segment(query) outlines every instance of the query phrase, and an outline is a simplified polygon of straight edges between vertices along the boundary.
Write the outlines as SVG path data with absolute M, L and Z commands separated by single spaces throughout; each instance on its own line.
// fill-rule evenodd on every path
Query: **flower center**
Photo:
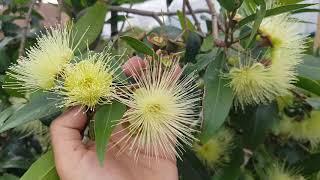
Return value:
M 145 108 L 145 112 L 147 113 L 154 114 L 160 113 L 163 108 L 162 108 L 160 104 L 147 104 Z

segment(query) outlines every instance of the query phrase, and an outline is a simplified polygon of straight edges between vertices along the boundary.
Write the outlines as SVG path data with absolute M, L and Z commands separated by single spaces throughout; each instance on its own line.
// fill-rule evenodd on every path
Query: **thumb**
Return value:
M 60 166 L 69 165 L 76 160 L 80 158 L 86 150 L 85 146 L 82 142 L 82 137 L 81 132 L 85 127 L 87 119 L 86 115 L 79 105 L 70 109 L 61 115 L 51 123 L 50 130 L 52 144 L 55 158 L 56 165 L 59 172 L 59 168 L 64 168 Z

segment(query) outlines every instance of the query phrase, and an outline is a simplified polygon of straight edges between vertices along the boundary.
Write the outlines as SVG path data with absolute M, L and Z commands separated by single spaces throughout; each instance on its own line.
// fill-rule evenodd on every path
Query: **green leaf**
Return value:
M 227 81 L 221 77 L 220 73 L 222 68 L 225 61 L 224 53 L 220 52 L 216 59 L 209 64 L 206 70 L 204 77 L 205 92 L 204 97 L 203 104 L 204 110 L 203 108 L 204 114 L 204 123 L 202 135 L 204 138 L 209 137 L 219 129 L 224 122 L 228 114 L 232 104 L 233 98 L 232 92 L 231 88 L 227 86 Z
M 303 160 L 298 162 L 299 163 L 294 164 L 295 167 L 297 167 L 297 169 L 301 170 L 301 173 L 306 176 L 310 175 L 316 172 L 320 171 L 320 165 L 319 167 L 320 157 L 320 153 L 316 153 L 318 154 L 313 154 L 306 159 Z
M 1 112 L 0 113 L 0 127 L 2 127 L 4 123 L 12 114 L 23 106 L 22 104 L 15 104 L 17 105 L 13 105 L 7 108 Z
M 243 0 L 218 0 L 218 1 L 222 7 L 223 7 L 229 11 L 232 11 L 240 7 L 243 2 Z
M 258 6 L 258 7 L 255 19 L 253 26 L 251 30 L 251 34 L 247 43 L 246 48 L 250 47 L 254 41 L 256 36 L 256 34 L 264 17 L 266 14 L 266 4 L 264 0 L 259 0 L 259 3 L 257 3 L 261 6 Z
M 176 39 L 181 36 L 182 30 L 174 26 L 169 26 L 163 25 L 165 26 L 157 27 L 155 28 L 150 31 L 149 34 L 154 33 L 165 36 L 166 37 L 173 40 Z
M 300 9 L 292 12 L 292 14 L 305 13 L 309 13 L 320 12 L 320 9 L 308 8 L 302 8 L 304 9 Z M 308 23 L 312 23 L 314 22 L 310 22 Z M 306 22 L 308 22 L 307 20 Z
M 308 98 L 307 97 L 306 102 L 312 106 L 314 110 L 320 110 L 320 98 Z
M 32 165 L 26 173 L 22 176 L 20 180 L 58 180 L 60 179 L 56 171 L 55 166 L 53 153 L 52 151 L 48 151 L 47 153 L 43 155 L 34 163 Z
M 94 42 L 99 36 L 101 32 L 104 25 L 105 18 L 107 10 L 107 6 L 105 2 L 97 1 L 94 5 L 88 8 L 86 12 L 75 24 L 73 28 L 74 35 L 74 40 L 77 44 L 79 42 L 78 48 L 80 51 L 84 50 L 87 46 Z
M 268 131 L 272 128 L 277 121 L 278 119 L 278 110 L 277 103 L 274 102 L 269 105 L 261 105 L 257 107 L 258 108 L 252 111 L 254 112 L 248 112 L 249 116 L 247 119 L 243 119 L 242 124 L 243 124 L 244 134 L 244 139 L 246 146 L 247 147 L 253 150 L 257 147 L 262 143 L 263 143 Z
M 310 55 L 305 55 L 303 58 L 303 63 L 299 64 L 297 68 L 299 76 L 304 76 L 302 77 L 308 78 L 310 79 L 319 81 L 320 79 L 320 59 L 319 57 L 315 57 Z
M 5 72 L 10 65 L 10 58 L 7 54 L 5 50 L 5 48 L 0 48 L 0 72 L 1 74 Z
M 186 43 L 185 58 L 185 62 L 195 62 L 195 58 L 197 54 L 198 54 L 202 43 L 202 39 L 197 33 L 193 32 L 189 32 L 187 38 Z
M 30 101 L 11 116 L 10 116 L 0 128 L 0 133 L 12 128 L 13 128 L 31 121 L 39 119 L 50 115 L 55 113 L 60 110 L 56 105 L 58 101 L 58 98 L 52 94 L 40 92 L 36 92 L 30 97 Z
M 189 30 L 193 32 L 196 32 L 196 28 L 195 27 L 189 19 L 185 16 L 184 16 L 182 12 L 178 10 L 177 13 L 178 18 L 180 23 L 181 28 L 184 30 Z
M 117 102 L 113 102 L 112 104 L 109 104 L 101 106 L 97 111 L 94 118 L 95 139 L 96 143 L 96 152 L 101 166 L 102 165 L 103 165 L 105 157 L 106 150 L 107 144 L 111 135 L 112 131 L 114 128 L 116 124 L 122 117 L 126 109 L 126 106 L 122 104 Z
M 214 60 L 217 54 L 217 51 L 215 49 L 211 50 L 209 53 L 203 54 L 198 54 L 196 57 L 196 63 L 195 65 L 198 71 L 204 70 L 208 65 L 208 64 Z
M 320 82 L 304 77 L 300 76 L 298 76 L 298 82 L 295 84 L 296 86 L 306 90 L 310 92 L 320 96 Z
M 212 35 L 205 37 L 203 40 L 203 42 L 200 49 L 202 52 L 206 52 L 211 50 L 212 48 L 213 50 L 213 36 Z
M 5 174 L 1 176 L 0 175 L 0 180 L 19 180 L 19 178 L 13 175 L 9 174 Z
M 289 4 L 291 5 L 286 5 L 277 7 L 272 9 L 267 10 L 266 13 L 265 17 L 273 16 L 276 15 L 288 12 L 293 11 L 304 8 L 309 6 L 316 5 L 314 4 Z M 254 20 L 256 16 L 256 14 L 251 14 L 253 15 L 248 16 L 240 21 L 238 24 L 239 27 L 241 27 L 246 24 Z
M 128 36 L 121 36 L 122 41 L 123 40 L 130 46 L 135 50 L 140 53 L 146 54 L 152 56 L 156 55 L 155 54 L 153 50 L 154 49 L 152 49 L 147 45 L 141 41 L 132 37 Z
M 177 162 L 178 169 L 179 173 L 179 176 L 184 180 L 207 180 L 211 177 L 210 176 L 206 170 L 202 163 L 196 156 L 194 152 L 189 149 L 186 149 L 186 152 L 183 153 L 183 155 L 182 159 L 178 159 Z
M 243 163 L 244 159 L 244 155 L 243 151 L 239 146 L 232 151 L 231 161 L 220 170 L 216 175 L 212 177 L 212 180 L 238 180 L 238 179 L 241 174 L 241 166 Z
M 305 1 L 303 0 L 278 0 L 279 3 L 284 5 L 287 4 L 294 4 Z

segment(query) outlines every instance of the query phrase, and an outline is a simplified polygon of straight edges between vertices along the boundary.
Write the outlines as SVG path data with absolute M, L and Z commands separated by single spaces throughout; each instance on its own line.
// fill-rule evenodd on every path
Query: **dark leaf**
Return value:
M 300 9 L 310 6 L 314 5 L 316 4 L 289 4 L 291 5 L 286 5 L 277 7 L 272 9 L 267 10 L 266 13 L 265 17 L 267 17 L 284 13 L 297 10 Z M 241 27 L 246 24 L 254 20 L 256 16 L 256 14 L 251 14 L 253 15 L 248 16 L 240 21 L 238 24 L 239 27 Z
M 55 166 L 53 152 L 51 151 L 49 151 L 41 157 L 34 163 L 32 165 L 26 173 L 22 176 L 20 180 L 58 180 L 60 179 L 56 171 Z
M 95 132 L 96 150 L 100 165 L 103 165 L 105 157 L 107 144 L 111 135 L 112 131 L 114 128 L 116 124 L 122 117 L 126 109 L 126 106 L 122 104 L 117 102 L 113 102 L 112 104 L 109 104 L 101 106 L 97 111 L 94 117 L 94 128 Z
M 314 110 L 320 110 L 320 98 L 319 97 L 317 98 L 308 98 L 306 99 L 307 103 L 311 105 L 312 106 Z
M 0 128 L 0 133 L 15 127 L 26 123 L 30 121 L 40 119 L 55 113 L 60 110 L 56 105 L 58 101 L 58 98 L 52 94 L 40 92 L 35 92 L 31 97 L 29 102 L 17 111 L 5 121 L 5 122 Z
M 232 11 L 240 7 L 243 2 L 243 0 L 218 0 L 218 1 L 222 7 L 223 7 L 229 11 Z
M 197 33 L 193 32 L 189 32 L 188 35 L 186 43 L 185 60 L 185 62 L 190 62 L 194 63 L 195 62 L 195 58 L 197 54 L 198 54 L 202 43 L 202 39 Z
M 310 155 L 307 159 L 302 160 L 294 165 L 296 167 L 300 170 L 302 174 L 307 176 L 313 174 L 311 173 L 319 172 L 320 170 L 319 161 L 320 163 L 320 153 L 316 153 L 318 154 L 314 154 Z
M 76 43 L 81 40 L 80 44 L 78 45 L 78 49 L 81 51 L 85 49 L 85 48 L 96 40 L 99 36 L 101 32 L 104 25 L 105 18 L 107 10 L 107 4 L 103 2 L 97 1 L 93 6 L 89 7 L 85 14 L 76 22 L 73 28 L 75 44 Z
M 219 129 L 224 122 L 228 114 L 232 104 L 233 98 L 232 92 L 231 88 L 227 86 L 227 81 L 221 77 L 220 73 L 222 68 L 225 61 L 225 55 L 220 51 L 214 61 L 210 62 L 207 68 L 204 76 L 205 90 L 204 99 L 203 101 L 204 121 L 202 134 L 204 138 L 209 137 Z
M 177 11 L 177 15 L 179 19 L 180 25 L 183 30 L 188 30 L 194 32 L 196 32 L 196 28 L 195 27 L 192 23 L 188 18 L 189 17 L 184 16 L 182 12 L 181 11 Z
M 313 80 L 320 81 L 320 59 L 319 57 L 315 57 L 310 55 L 305 55 L 303 58 L 303 63 L 299 64 L 297 68 L 299 76 L 300 76 L 311 79 Z
M 264 142 L 265 136 L 266 138 L 267 133 L 278 120 L 278 110 L 277 103 L 274 102 L 269 105 L 262 105 L 258 106 L 256 110 L 255 109 L 253 113 L 250 113 L 250 117 L 247 119 L 243 119 L 242 124 L 243 122 L 244 128 L 244 140 L 247 147 L 253 150 L 254 149 L 259 145 Z
M 318 81 L 313 80 L 305 77 L 299 76 L 298 77 L 298 82 L 295 84 L 296 86 L 306 90 L 310 92 L 320 96 L 320 82 Z
M 247 43 L 246 48 L 250 47 L 254 41 L 256 36 L 256 34 L 264 17 L 266 14 L 266 2 L 265 4 L 264 0 L 259 0 L 258 3 L 259 6 L 258 7 L 256 14 L 255 20 L 253 26 L 251 30 L 251 34 Z
M 1 176 L 0 175 L 0 180 L 19 180 L 19 178 L 13 175 L 9 174 L 5 174 Z
M 238 179 L 241 174 L 241 166 L 244 160 L 244 155 L 243 151 L 239 146 L 232 151 L 231 160 L 230 162 L 221 169 L 220 169 L 216 175 L 212 177 L 212 180 L 238 180 Z
M 123 40 L 130 46 L 135 50 L 140 53 L 146 54 L 152 56 L 156 55 L 155 54 L 153 50 L 154 49 L 152 49 L 147 45 L 141 41 L 132 37 L 128 36 L 121 36 L 122 41 Z
M 198 54 L 196 57 L 196 63 L 195 65 L 198 71 L 204 70 L 208 65 L 208 64 L 214 60 L 217 54 L 217 52 L 215 49 L 209 52 L 210 53 L 202 54 Z

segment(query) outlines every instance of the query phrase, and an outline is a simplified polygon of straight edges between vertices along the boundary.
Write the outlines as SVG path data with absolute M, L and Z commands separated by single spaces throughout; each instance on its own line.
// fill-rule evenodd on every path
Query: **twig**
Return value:
M 26 25 L 23 29 L 22 36 L 19 49 L 19 56 L 22 56 L 24 53 L 24 49 L 26 40 L 27 32 L 28 32 L 30 28 L 31 14 L 34 6 L 37 0 L 32 0 L 29 5 L 27 14 L 26 15 L 25 19 Z
M 194 12 L 193 11 L 193 10 L 190 4 L 189 0 L 185 0 L 187 8 L 188 8 L 188 10 L 190 13 L 195 23 L 195 27 L 196 26 L 198 31 L 201 33 L 203 33 L 202 29 L 201 28 L 200 24 Z
M 212 0 L 206 0 L 211 16 L 212 22 L 212 33 L 214 46 L 215 45 L 220 47 L 224 47 L 226 45 L 225 42 L 222 41 L 218 39 L 218 28 L 224 31 L 222 25 L 219 25 L 218 19 L 218 15 L 214 6 L 214 4 L 210 1 Z
M 123 22 L 120 28 L 118 35 L 121 34 L 125 26 L 125 21 L 126 23 L 127 18 L 123 21 Z M 129 13 L 127 11 L 125 17 L 127 17 L 128 17 Z M 129 8 L 132 8 L 133 4 L 131 3 Z
M 215 40 L 218 36 L 218 24 L 217 15 L 214 5 L 211 1 L 212 0 L 206 0 L 206 2 L 208 6 L 209 10 L 211 14 L 212 24 L 212 35 Z
M 113 11 L 126 12 L 133 14 L 135 14 L 143 16 L 152 16 L 150 17 L 157 16 L 176 16 L 177 14 L 177 12 L 157 12 L 141 10 L 137 9 L 127 8 L 119 6 L 109 6 L 109 9 Z M 210 11 L 207 9 L 198 9 L 193 11 L 193 13 L 197 14 L 198 13 L 206 13 L 210 14 Z M 187 11 L 186 14 L 191 14 L 191 12 L 189 11 Z
M 186 31 L 188 28 L 187 24 L 186 9 L 186 1 L 188 0 L 183 0 L 182 10 L 183 20 L 183 25 Z
M 58 23 L 61 24 L 62 24 L 62 14 L 63 4 L 63 0 L 58 0 L 58 4 L 59 12 L 57 19 Z

